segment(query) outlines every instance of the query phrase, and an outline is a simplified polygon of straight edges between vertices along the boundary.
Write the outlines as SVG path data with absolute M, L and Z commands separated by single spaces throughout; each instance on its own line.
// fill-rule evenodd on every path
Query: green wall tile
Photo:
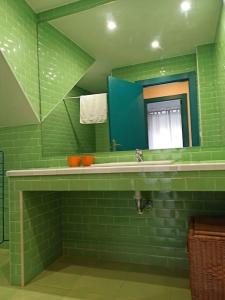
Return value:
M 62 243 L 61 210 L 61 204 L 60 200 L 55 193 L 32 193 L 26 192 L 23 194 L 24 208 L 24 237 L 25 241 L 24 244 L 25 258 L 24 262 L 25 278 L 25 283 L 29 282 L 31 278 L 40 273 L 46 267 L 56 259 L 62 255 Z
M 87 71 L 94 61 L 95 60 L 86 53 L 74 43 L 63 35 L 53 27 L 47 23 L 42 23 L 38 25 L 39 65 L 40 73 L 40 85 L 41 107 L 41 112 L 42 118 L 45 118 L 54 108 L 70 91 Z
M 36 16 L 34 13 L 25 1 L 17 1 L 5 0 L 0 2 L 0 50 L 1 50 L 14 73 L 18 81 L 22 87 L 34 110 L 39 116 L 39 105 L 40 107 L 39 98 L 38 73 L 37 48 L 37 39 Z
M 140 64 L 131 66 L 124 67 L 117 69 L 113 69 L 113 76 L 123 79 L 131 81 L 135 81 L 148 79 L 155 78 L 183 73 L 189 72 L 197 70 L 196 62 L 196 58 L 195 53 L 191 55 L 181 56 L 167 59 Z
M 64 253 L 70 255 L 96 256 L 101 259 L 105 259 L 126 262 L 132 262 L 167 267 L 171 270 L 179 269 L 183 270 L 187 270 L 187 264 L 186 243 L 189 217 L 193 215 L 217 215 L 225 212 L 225 208 L 223 204 L 225 194 L 210 192 L 206 194 L 203 192 L 148 192 L 148 196 L 153 200 L 153 209 L 145 212 L 142 216 L 137 215 L 136 207 L 133 197 L 133 193 L 127 192 L 114 192 L 112 197 L 112 192 L 93 192 L 91 195 L 86 192 L 69 192 L 67 193 L 61 193 L 63 216 L 63 221 Z M 120 206 L 120 201 L 126 202 L 125 206 Z M 96 203 L 94 200 L 98 198 L 102 199 Z M 93 209 L 93 200 L 96 207 Z M 128 201 L 130 209 L 126 206 Z M 81 204 L 85 200 L 85 206 Z M 221 200 L 216 200 L 219 196 Z M 88 224 L 92 226 L 83 226 Z
M 80 124 L 80 104 L 79 99 L 68 99 L 58 104 L 49 116 L 43 121 L 41 126 L 42 138 L 42 155 L 45 157 L 53 157 L 62 155 L 66 156 L 75 153 L 92 153 L 96 151 L 95 130 L 95 125 L 89 124 Z M 86 94 L 87 92 L 81 89 L 74 87 L 67 96 L 72 97 Z

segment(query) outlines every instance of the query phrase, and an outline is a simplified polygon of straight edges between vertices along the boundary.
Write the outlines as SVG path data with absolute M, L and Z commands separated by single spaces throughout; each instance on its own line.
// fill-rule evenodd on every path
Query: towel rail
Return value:
M 78 99 L 82 96 L 73 96 L 75 97 L 70 96 L 72 97 L 67 97 L 62 100 L 76 99 Z

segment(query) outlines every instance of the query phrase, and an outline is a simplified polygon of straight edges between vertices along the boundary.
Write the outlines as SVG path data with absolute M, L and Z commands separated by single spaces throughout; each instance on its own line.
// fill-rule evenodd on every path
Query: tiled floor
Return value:
M 73 259 L 61 258 L 24 288 L 23 289 L 10 286 L 8 280 L 8 250 L 0 250 L 0 300 L 69 300 L 73 299 L 80 300 L 160 300 L 190 300 L 191 298 L 188 288 L 188 282 L 186 278 L 169 276 L 158 271 L 154 271 L 149 272 L 149 267 L 142 267 L 136 266 L 134 272 L 134 266 L 129 264 L 107 263 L 98 263 L 91 261 L 81 261 L 79 258 L 79 263 Z

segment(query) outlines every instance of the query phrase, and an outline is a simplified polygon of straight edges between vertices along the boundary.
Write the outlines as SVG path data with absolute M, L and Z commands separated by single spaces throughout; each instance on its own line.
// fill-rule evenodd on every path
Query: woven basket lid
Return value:
M 197 235 L 208 235 L 221 236 L 225 236 L 225 216 L 221 216 L 217 217 L 194 217 L 193 220 L 193 226 L 194 234 Z

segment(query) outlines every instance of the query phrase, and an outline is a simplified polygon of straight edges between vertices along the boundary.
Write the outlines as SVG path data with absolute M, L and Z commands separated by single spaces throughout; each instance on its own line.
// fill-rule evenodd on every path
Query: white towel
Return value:
M 92 94 L 94 95 L 81 96 L 80 99 L 80 123 L 83 124 L 89 124 L 102 123 L 106 122 L 107 118 L 107 94 Z

